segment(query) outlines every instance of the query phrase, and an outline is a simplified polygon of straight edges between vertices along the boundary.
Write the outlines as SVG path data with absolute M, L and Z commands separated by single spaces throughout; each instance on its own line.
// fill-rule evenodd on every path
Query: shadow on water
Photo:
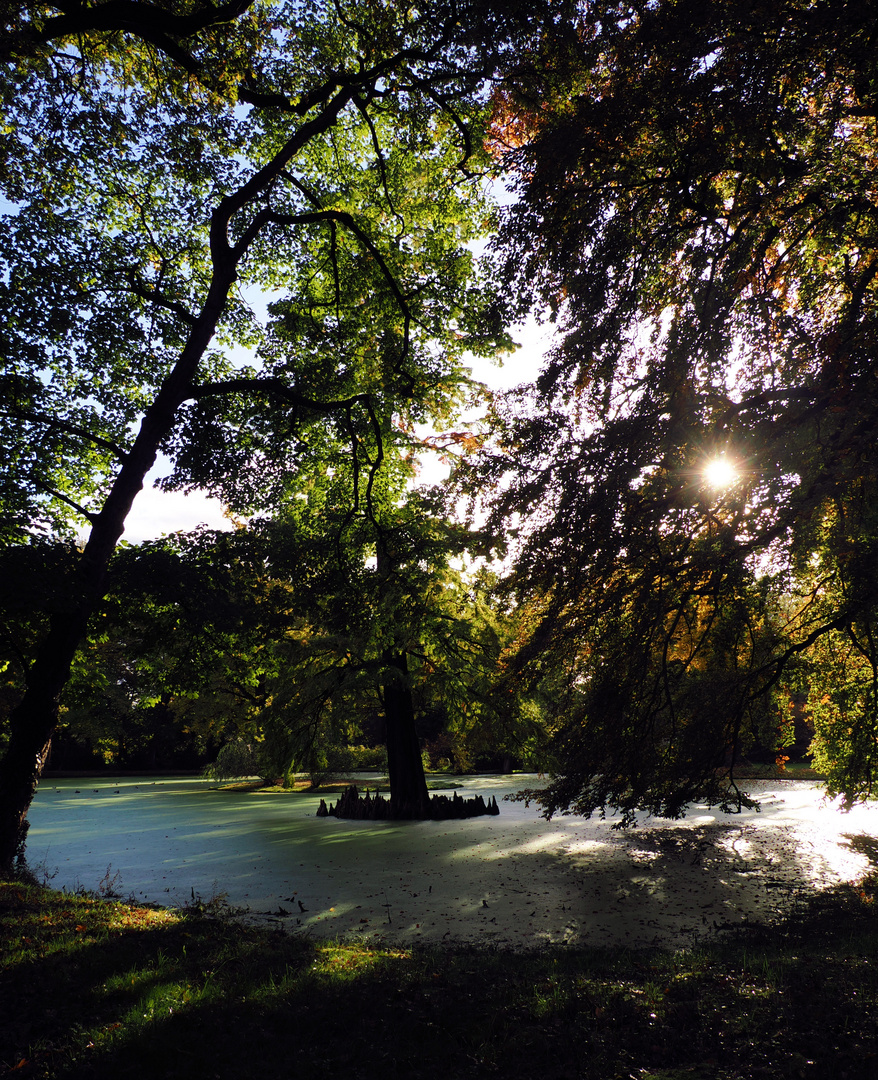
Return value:
M 520 863 L 519 880 L 533 883 L 527 890 L 517 889 L 537 924 L 551 922 L 559 895 L 567 933 L 541 935 L 548 940 L 637 947 L 691 944 L 720 930 L 775 921 L 818 890 L 839 880 L 826 860 L 812 850 L 803 851 L 792 827 L 776 827 L 767 831 L 747 822 L 739 824 L 717 823 L 688 827 L 672 826 L 606 835 L 601 842 L 547 853 L 510 854 L 509 858 Z
M 878 840 L 875 836 L 864 834 L 853 835 L 844 833 L 844 837 L 850 850 L 868 859 L 872 872 L 878 871 Z
M 853 821 L 822 805 L 814 784 L 761 785 L 762 813 L 731 816 L 697 806 L 685 822 L 644 821 L 638 829 L 619 832 L 608 823 L 561 816 L 548 823 L 522 804 L 501 803 L 501 817 L 453 822 L 358 822 L 314 818 L 320 795 L 222 791 L 201 780 L 109 780 L 96 783 L 70 781 L 42 787 L 33 811 L 29 855 L 52 873 L 55 887 L 97 889 L 101 880 L 118 878 L 117 891 L 164 904 L 185 904 L 193 894 L 225 893 L 231 905 L 249 908 L 254 918 L 321 936 L 342 935 L 355 940 L 458 941 L 524 949 L 555 943 L 642 946 L 685 943 L 736 925 L 775 921 L 809 892 L 862 876 L 875 861 L 874 815 Z M 447 788 L 503 795 L 526 782 L 522 777 L 480 777 L 457 780 Z M 841 835 L 840 821 L 865 828 Z

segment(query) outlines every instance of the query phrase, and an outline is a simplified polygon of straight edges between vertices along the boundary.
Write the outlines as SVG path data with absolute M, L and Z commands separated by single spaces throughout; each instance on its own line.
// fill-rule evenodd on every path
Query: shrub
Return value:
M 218 780 L 256 776 L 263 776 L 255 745 L 237 740 L 225 745 L 219 752 L 216 762 L 206 767 L 203 773 L 205 777 Z

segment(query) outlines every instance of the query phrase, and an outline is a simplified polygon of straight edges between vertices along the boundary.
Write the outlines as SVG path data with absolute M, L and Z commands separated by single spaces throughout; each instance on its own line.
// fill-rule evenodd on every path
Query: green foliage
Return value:
M 75 587 L 75 568 L 77 553 L 73 545 L 34 538 L 30 543 L 0 548 L 0 747 L 4 747 L 8 737 L 8 717 L 20 700 L 28 668 L 32 662 L 40 640 L 46 632 L 51 615 L 67 608 L 71 601 L 71 586 Z
M 210 211 L 218 193 L 241 177 L 241 126 L 231 105 L 196 85 L 184 91 L 171 66 L 155 65 L 148 46 L 122 47 L 119 41 L 79 41 L 80 53 L 60 47 L 4 72 L 3 96 L 8 168 L 0 174 L 6 201 L 0 229 L 3 304 L 7 312 L 3 340 L 3 454 L 4 528 L 19 536 L 37 529 L 71 529 L 99 507 L 130 443 L 132 425 L 150 402 L 187 334 L 188 307 L 195 305 L 210 273 L 206 242 Z M 232 302 L 228 318 L 241 322 L 244 308 Z M 226 370 L 217 354 L 207 369 Z
M 878 515 L 871 477 L 851 484 L 844 497 L 828 500 L 810 529 L 813 552 L 805 580 L 812 588 L 796 599 L 802 605 L 796 616 L 807 627 L 816 626 L 825 628 L 807 652 L 808 707 L 816 733 L 812 745 L 815 767 L 826 775 L 829 794 L 842 795 L 845 805 L 874 794 L 876 786 L 876 747 L 878 743 L 878 655 L 876 648 L 878 605 L 878 580 L 876 574 Z
M 244 532 L 218 533 L 203 530 L 121 550 L 114 564 L 110 591 L 94 618 L 91 639 L 78 658 L 65 694 L 60 733 L 93 743 L 101 738 L 107 755 L 118 765 L 148 764 L 150 756 L 168 764 L 185 749 L 188 767 L 196 767 L 226 742 L 254 740 L 254 718 L 266 702 L 266 679 L 271 671 L 271 639 L 287 625 L 290 605 L 287 588 L 270 580 L 265 567 L 266 550 Z M 265 775 L 279 775 L 267 767 Z
M 594 4 L 527 56 L 496 102 L 493 136 L 519 194 L 503 225 L 501 250 L 510 287 L 538 300 L 558 323 L 559 339 L 535 385 L 512 394 L 497 411 L 498 451 L 486 451 L 469 487 L 493 489 L 493 527 L 517 515 L 523 522 L 510 589 L 541 613 L 514 666 L 524 684 L 545 690 L 554 704 L 559 778 L 544 798 L 546 810 L 646 809 L 675 816 L 696 797 L 733 807 L 746 801 L 735 784 L 735 764 L 749 745 L 780 749 L 788 739 L 790 694 L 806 682 L 812 689 L 819 759 L 847 799 L 869 795 L 878 758 L 872 685 L 873 566 L 876 397 L 874 344 L 878 315 L 878 220 L 875 193 L 874 11 L 844 3 L 760 5 L 728 0 L 708 5 L 682 2 Z M 735 464 L 734 480 L 722 489 L 711 484 L 704 467 L 717 456 Z
M 411 493 L 395 507 L 388 491 L 380 498 L 363 500 L 361 512 L 355 515 L 327 492 L 317 527 L 297 516 L 264 526 L 272 555 L 272 573 L 289 584 L 294 620 L 273 645 L 274 672 L 267 684 L 268 701 L 259 719 L 270 755 L 287 770 L 320 775 L 337 771 L 334 761 L 340 749 L 357 742 L 368 732 L 372 741 L 383 741 L 386 686 L 403 685 L 412 694 L 414 707 L 423 727 L 438 716 L 442 728 L 461 747 L 482 727 L 491 711 L 490 686 L 495 674 L 500 642 L 484 602 L 477 597 L 477 587 L 451 564 L 475 539 L 441 518 L 425 496 Z M 326 544 L 326 529 L 336 542 Z M 377 473 L 374 487 L 385 477 Z
M 62 16 L 28 2 L 12 7 L 0 86 L 4 140 L 0 171 L 0 297 L 6 316 L 0 347 L 0 530 L 6 543 L 29 544 L 34 535 L 71 537 L 85 521 L 89 532 L 62 610 L 52 613 L 11 720 L 11 740 L 0 766 L 0 864 L 7 865 L 23 842 L 26 809 L 48 749 L 74 656 L 111 581 L 111 565 L 127 514 L 161 449 L 173 458 L 169 486 L 203 486 L 237 510 L 264 510 L 305 492 L 334 455 L 349 452 L 355 475 L 365 463 L 367 478 L 347 492 L 374 512 L 382 490 L 376 479 L 394 425 L 413 440 L 413 424 L 444 420 L 466 392 L 465 352 L 489 353 L 506 344 L 504 297 L 472 257 L 472 243 L 493 224 L 482 177 L 488 166 L 482 138 L 488 114 L 487 88 L 500 63 L 540 30 L 531 10 L 486 2 L 434 3 L 419 11 L 404 3 L 231 3 L 218 8 L 168 4 L 159 29 L 154 7 L 62 8 Z M 272 292 L 267 317 L 249 306 L 265 290 Z
M 257 749 L 253 744 L 238 740 L 222 747 L 214 763 L 205 768 L 204 775 L 209 778 L 220 780 L 225 779 L 257 776 L 261 775 Z
M 8 72 L 5 99 L 10 155 L 0 233 L 0 291 L 7 316 L 3 346 L 4 528 L 19 536 L 35 528 L 58 529 L 97 512 L 131 443 L 131 430 L 177 360 L 222 276 L 220 232 L 241 288 L 270 289 L 277 298 L 267 324 L 261 324 L 239 293 L 225 284 L 212 323 L 213 347 L 204 350 L 177 402 L 194 399 L 163 437 L 177 464 L 171 485 L 204 484 L 240 508 L 269 504 L 310 461 L 288 436 L 334 410 L 342 427 L 376 395 L 390 396 L 410 423 L 440 416 L 461 393 L 463 352 L 504 341 L 499 302 L 480 285 L 468 243 L 489 226 L 491 215 L 475 172 L 485 168 L 480 136 L 485 110 L 481 72 L 460 66 L 441 8 L 416 18 L 392 6 L 341 9 L 261 6 L 220 34 L 201 41 L 206 65 L 198 81 L 182 82 L 174 62 L 143 41 L 108 38 L 80 41 L 81 57 L 58 48 Z M 237 94 L 216 85 L 213 65 L 238 76 Z M 250 350 L 255 362 L 241 368 L 240 349 Z
M 415 710 L 429 753 L 460 771 L 520 764 L 541 725 L 519 717 L 517 696 L 495 690 L 500 652 L 508 632 L 491 608 L 487 584 L 454 568 L 451 561 L 479 539 L 437 517 L 438 503 L 411 493 L 403 506 L 385 505 L 383 531 L 369 518 L 383 502 L 352 516 L 344 499 L 350 478 L 333 477 L 339 488 L 323 492 L 314 484 L 308 498 L 322 507 L 320 515 L 299 515 L 300 500 L 293 500 L 291 519 L 259 522 L 231 533 L 196 532 L 121 550 L 115 560 L 111 589 L 95 616 L 89 642 L 77 659 L 64 695 L 54 765 L 95 760 L 115 767 L 196 766 L 219 744 L 253 745 L 255 757 L 247 772 L 271 778 L 305 772 L 318 784 L 327 777 L 382 764 L 384 685 L 397 675 L 388 658 L 405 654 Z M 375 558 L 377 538 L 392 544 L 397 561 L 391 574 L 380 573 Z M 23 667 L 9 673 L 11 693 L 21 693 Z

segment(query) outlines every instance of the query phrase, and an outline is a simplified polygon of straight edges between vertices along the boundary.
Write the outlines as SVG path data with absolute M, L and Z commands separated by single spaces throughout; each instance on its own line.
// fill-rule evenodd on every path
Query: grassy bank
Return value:
M 871 1080 L 878 1075 L 878 904 L 870 890 L 848 890 L 778 927 L 679 954 L 557 950 L 528 955 L 455 949 L 406 950 L 320 942 L 252 928 L 202 909 L 174 912 L 65 894 L 13 881 L 0 886 L 0 1074 L 22 1077 L 270 1078 L 306 1075 L 310 1080 L 409 1077 L 449 1080 L 483 1077 L 601 1080 L 663 1078 L 828 1077 L 838 1080 Z

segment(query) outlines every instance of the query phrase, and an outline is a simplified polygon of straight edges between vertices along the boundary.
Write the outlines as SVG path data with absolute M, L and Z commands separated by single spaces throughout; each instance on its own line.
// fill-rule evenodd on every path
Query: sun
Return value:
M 738 478 L 738 473 L 734 464 L 728 459 L 724 457 L 718 457 L 707 462 L 703 470 L 703 476 L 708 485 L 715 489 L 721 489 L 730 486 Z

